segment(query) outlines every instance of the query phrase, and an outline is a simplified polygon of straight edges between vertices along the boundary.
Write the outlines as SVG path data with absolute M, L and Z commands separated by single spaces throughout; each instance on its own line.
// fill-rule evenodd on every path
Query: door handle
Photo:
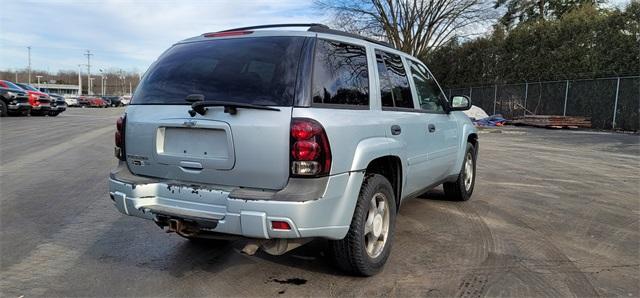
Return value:
M 437 127 L 433 124 L 428 124 L 428 130 L 431 134 L 431 132 L 435 132 L 436 128 Z
M 401 134 L 401 127 L 398 125 L 392 125 L 391 127 L 391 131 L 392 135 L 397 135 Z

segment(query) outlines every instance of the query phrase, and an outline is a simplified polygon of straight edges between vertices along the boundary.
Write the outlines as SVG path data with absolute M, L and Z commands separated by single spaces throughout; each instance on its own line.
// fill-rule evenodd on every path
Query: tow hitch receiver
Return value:
M 157 215 L 154 220 L 159 227 L 163 229 L 167 227 L 166 233 L 170 233 L 174 232 L 182 236 L 186 237 L 190 237 L 194 236 L 198 234 L 202 231 L 212 230 L 217 226 L 217 222 L 212 222 L 208 224 L 203 225 L 191 220 L 176 218 L 171 217 L 162 215 Z

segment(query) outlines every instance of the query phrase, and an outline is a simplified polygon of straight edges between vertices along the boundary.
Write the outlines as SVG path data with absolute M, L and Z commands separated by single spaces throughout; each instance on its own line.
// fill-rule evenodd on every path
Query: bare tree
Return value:
M 334 22 L 337 27 L 350 32 L 386 40 L 399 49 L 418 57 L 425 57 L 431 49 L 438 47 L 448 42 L 455 37 L 461 37 L 475 34 L 479 31 L 487 31 L 488 21 L 495 19 L 495 11 L 492 7 L 493 1 L 481 0 L 317 0 L 316 5 L 321 9 L 325 9 L 333 12 Z

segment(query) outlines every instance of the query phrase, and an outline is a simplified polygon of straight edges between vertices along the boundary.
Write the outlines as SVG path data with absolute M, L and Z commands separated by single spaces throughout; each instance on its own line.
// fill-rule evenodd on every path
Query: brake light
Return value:
M 206 33 L 202 35 L 205 37 L 219 37 L 238 36 L 245 35 L 253 33 L 253 31 L 229 31 L 225 32 L 218 32 Z
M 287 230 L 291 230 L 291 228 L 289 224 L 287 222 L 283 221 L 272 221 L 272 229 Z
M 306 118 L 293 118 L 291 124 L 290 144 L 291 152 L 291 176 L 298 177 L 315 177 L 329 174 L 331 166 L 331 152 L 328 138 L 324 129 L 321 124 L 314 120 Z
M 124 161 L 126 159 L 124 151 L 125 134 L 126 114 L 125 116 L 119 117 L 117 121 L 116 121 L 115 144 L 114 153 L 116 158 L 117 158 Z

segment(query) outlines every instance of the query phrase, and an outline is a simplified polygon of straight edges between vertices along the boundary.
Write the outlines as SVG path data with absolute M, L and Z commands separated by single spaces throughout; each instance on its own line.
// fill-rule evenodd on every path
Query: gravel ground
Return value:
M 550 130 L 529 128 L 509 128 L 481 131 L 476 191 L 469 202 L 446 201 L 439 187 L 418 198 L 404 202 L 400 209 L 393 251 L 383 272 L 371 278 L 346 277 L 331 266 L 323 251 L 325 242 L 318 240 L 278 258 L 261 253 L 249 257 L 240 253 L 244 241 L 192 243 L 174 234 L 165 234 L 151 222 L 118 214 L 107 194 L 107 176 L 115 161 L 113 157 L 113 136 L 115 119 L 124 109 L 71 109 L 57 117 L 2 118 L 0 122 L 0 297 L 63 296 L 374 296 L 508 296 L 640 296 L 640 137 L 636 135 L 614 134 L 589 131 Z

